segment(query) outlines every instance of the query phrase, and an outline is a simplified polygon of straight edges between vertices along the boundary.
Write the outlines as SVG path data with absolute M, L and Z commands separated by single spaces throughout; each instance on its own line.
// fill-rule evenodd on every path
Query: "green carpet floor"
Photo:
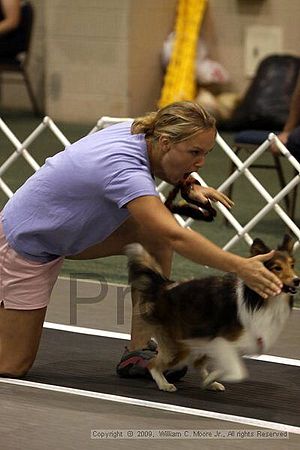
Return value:
M 126 283 L 127 279 L 126 266 L 126 259 L 122 257 L 113 257 L 90 261 L 65 261 L 62 272 L 65 276 L 70 273 L 75 274 L 79 278 L 95 278 L 99 272 L 110 282 L 117 282 Z M 235 204 L 232 212 L 238 221 L 244 226 L 266 203 L 243 175 L 235 182 L 233 197 Z M 228 177 L 229 161 L 223 150 L 217 146 L 207 159 L 205 167 L 201 169 L 200 174 L 210 186 L 217 187 Z M 286 230 L 286 226 L 276 213 L 270 212 L 249 234 L 253 237 L 260 237 L 271 247 L 276 246 Z M 194 222 L 193 228 L 220 246 L 224 246 L 236 233 L 231 226 L 226 226 L 220 212 L 213 223 Z M 5 112 L 1 117 L 20 141 L 24 140 L 35 128 L 41 121 L 29 113 L 19 112 Z M 46 158 L 64 149 L 62 146 L 49 130 L 45 130 L 28 149 L 41 166 Z M 3 174 L 3 179 L 14 192 L 34 172 L 22 156 Z M 210 269 L 204 268 L 176 255 L 174 260 L 173 275 L 174 279 L 185 279 L 214 272 Z M 276 172 L 272 170 L 258 169 L 254 173 L 271 195 L 275 195 L 279 190 L 279 186 Z M 73 142 L 86 134 L 95 124 L 76 125 L 57 123 L 58 126 L 68 139 Z M 14 150 L 13 146 L 0 130 L 0 166 Z M 230 250 L 244 256 L 248 255 L 248 247 L 244 241 L 240 241 Z M 288 180 L 292 178 L 293 173 L 288 161 L 283 161 L 284 170 Z M 271 163 L 271 156 L 267 152 L 260 158 L 260 162 Z M 2 208 L 7 200 L 5 194 L 0 190 L 0 207 Z M 232 141 L 232 136 L 229 132 L 222 135 L 229 145 Z M 296 212 L 296 224 L 300 225 L 299 203 Z M 298 273 L 300 273 L 300 257 L 297 265 Z

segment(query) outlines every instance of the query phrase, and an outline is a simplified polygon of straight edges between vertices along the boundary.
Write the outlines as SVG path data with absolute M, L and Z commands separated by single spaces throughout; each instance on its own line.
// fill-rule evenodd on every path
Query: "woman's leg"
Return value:
M 17 377 L 25 375 L 32 365 L 35 359 L 39 344 L 47 307 L 28 310 L 13 309 L 7 301 L 6 307 L 0 305 L 0 376 L 6 376 Z M 94 246 L 69 259 L 90 259 L 122 254 L 125 246 L 133 242 L 140 242 L 157 260 L 161 265 L 165 274 L 169 275 L 171 267 L 172 252 L 157 236 L 150 239 L 145 236 L 134 220 L 130 218 L 103 242 Z M 42 285 L 44 278 L 38 279 L 38 274 L 34 279 L 30 278 L 22 280 L 21 275 L 23 270 L 29 269 L 23 265 L 27 263 L 14 252 L 14 260 L 10 259 L 10 268 L 2 267 L 2 274 L 7 269 L 9 274 L 16 272 L 16 280 L 10 279 L 11 289 L 17 284 L 18 288 L 22 294 L 26 293 L 29 299 L 31 294 L 38 297 L 37 285 Z M 133 292 L 132 297 L 133 306 L 132 323 L 132 338 L 131 349 L 137 349 L 145 347 L 151 336 L 149 328 L 141 319 L 137 292 Z M 2 248 L 3 252 L 1 264 L 8 259 L 4 256 L 7 249 L 2 235 Z M 53 283 L 57 276 L 60 266 L 53 267 L 53 274 L 52 279 Z M 33 273 L 40 268 L 29 268 Z
M 141 243 L 146 249 L 158 262 L 161 266 L 163 271 L 166 276 L 170 275 L 172 260 L 172 250 L 157 236 L 148 237 L 133 219 L 130 218 L 120 226 L 114 233 L 101 243 L 89 248 L 77 255 L 69 257 L 69 259 L 91 259 L 123 254 L 124 247 L 129 244 L 135 242 Z M 130 350 L 145 348 L 152 335 L 148 324 L 143 321 L 141 317 L 139 305 L 139 296 L 137 291 L 132 290 L 132 318 Z
M 39 344 L 45 315 L 51 292 L 56 280 L 63 261 L 62 257 L 44 264 L 27 260 L 23 258 L 8 245 L 2 230 L 0 217 L 0 376 L 19 377 L 25 375 L 32 365 L 35 359 Z
M 19 377 L 23 376 L 31 367 L 35 359 L 39 344 L 45 315 L 47 307 L 34 310 L 20 310 L 6 309 L 2 306 L 0 309 L 0 376 Z

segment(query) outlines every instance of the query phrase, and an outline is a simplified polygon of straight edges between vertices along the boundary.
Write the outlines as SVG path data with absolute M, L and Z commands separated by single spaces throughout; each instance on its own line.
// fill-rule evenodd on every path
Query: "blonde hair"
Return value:
M 215 128 L 215 120 L 213 116 L 208 113 L 205 109 L 195 102 L 189 101 L 183 101 L 170 104 L 156 112 L 152 112 L 142 117 L 136 118 L 133 123 L 131 129 L 132 134 L 144 133 L 146 138 L 151 138 L 156 141 L 161 136 L 167 136 L 174 144 L 185 140 L 191 137 L 200 131 Z

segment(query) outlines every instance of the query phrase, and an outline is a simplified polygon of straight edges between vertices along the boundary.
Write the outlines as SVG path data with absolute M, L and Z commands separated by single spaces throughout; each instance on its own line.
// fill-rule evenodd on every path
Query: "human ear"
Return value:
M 168 152 L 170 149 L 170 141 L 168 137 L 164 136 L 160 136 L 159 138 L 159 142 L 161 150 L 164 152 Z

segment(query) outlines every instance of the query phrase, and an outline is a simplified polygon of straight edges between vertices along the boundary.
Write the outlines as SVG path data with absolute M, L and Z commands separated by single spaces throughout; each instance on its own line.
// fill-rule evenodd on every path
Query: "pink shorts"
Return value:
M 0 305 L 7 309 L 31 310 L 42 308 L 48 305 L 53 287 L 56 281 L 61 267 L 63 263 L 63 257 L 60 257 L 48 263 L 34 262 L 24 258 L 14 251 L 7 242 L 3 230 L 1 214 L 0 217 Z

